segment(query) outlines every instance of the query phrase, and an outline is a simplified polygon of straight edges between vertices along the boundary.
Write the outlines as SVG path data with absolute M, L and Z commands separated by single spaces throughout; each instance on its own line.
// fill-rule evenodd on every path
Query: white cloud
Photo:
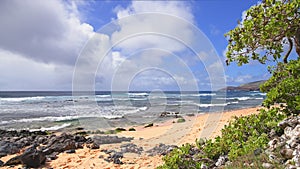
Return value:
M 163 76 L 157 70 L 150 73 L 142 73 L 137 76 L 142 76 L 135 80 L 136 87 L 140 86 L 152 88 L 157 85 L 168 86 L 175 80 L 182 85 L 190 85 L 193 78 L 191 75 L 186 75 L 187 72 L 192 73 L 187 66 L 182 64 L 183 61 L 173 55 L 169 61 L 167 58 L 177 52 L 183 52 L 187 48 L 179 41 L 181 40 L 191 44 L 194 42 L 194 29 L 191 25 L 194 19 L 190 8 L 188 4 L 184 2 L 179 2 L 171 1 L 167 2 L 159 1 L 144 1 L 142 2 L 134 1 L 125 9 L 120 7 L 114 8 L 118 19 L 113 21 L 117 28 L 115 32 L 103 32 L 101 29 L 99 32 L 111 35 L 111 44 L 116 45 L 110 54 L 104 58 L 103 62 L 99 66 L 97 77 L 101 79 L 101 83 L 97 83 L 98 88 L 108 90 L 112 87 L 117 90 L 127 90 L 131 82 L 139 72 L 147 71 L 147 69 L 156 68 L 160 70 L 169 72 L 172 78 Z M 161 15 L 152 13 L 168 14 L 168 16 Z M 153 14 L 144 14 L 149 12 Z M 143 15 L 136 15 L 134 14 L 142 14 Z M 186 20 L 179 19 L 177 18 L 182 18 Z M 171 35 L 173 37 L 167 37 Z
M 193 23 L 193 16 L 190 9 L 189 5 L 183 2 L 169 1 L 168 2 L 158 1 L 152 2 L 154 1 L 133 1 L 131 5 L 124 9 L 122 8 L 116 8 L 115 11 L 117 13 L 118 19 L 122 19 L 115 22 L 120 26 L 120 30 L 113 33 L 112 36 L 112 43 L 115 44 L 122 40 L 124 40 L 117 46 L 125 52 L 129 53 L 136 50 L 146 48 L 162 48 L 174 52 L 183 50 L 185 47 L 180 43 L 180 39 L 186 42 L 192 42 L 194 39 L 194 33 L 189 23 Z M 128 36 L 134 34 L 138 34 L 132 38 Z M 158 14 L 152 14 L 147 15 L 144 13 L 149 13 L 149 12 Z M 168 16 L 158 15 L 160 14 L 170 15 Z M 187 21 L 184 21 L 177 18 L 182 18 Z M 135 15 L 137 14 L 144 14 L 146 15 Z M 168 35 L 172 35 L 172 37 L 168 37 Z M 132 17 L 125 17 L 130 16 Z M 170 17 L 173 16 L 174 18 Z M 178 39 L 171 39 L 176 38 Z
M 71 84 L 72 79 L 73 67 L 68 66 L 64 65 L 58 65 L 42 63 L 35 61 L 13 53 L 8 51 L 0 50 L 0 91 L 11 90 L 70 90 Z
M 193 14 L 192 14 L 190 5 L 182 1 L 133 1 L 131 5 L 124 9 L 120 7 L 115 8 L 115 12 L 117 13 L 117 18 L 121 18 L 138 13 L 160 13 L 164 14 L 173 15 L 177 17 L 183 18 L 191 22 L 193 22 L 194 18 Z
M 2 1 L 0 7 L 0 20 L 1 24 L 0 31 L 0 47 L 4 50 L 10 51 L 34 60 L 46 63 L 51 63 L 74 64 L 78 53 L 87 39 L 93 35 L 93 27 L 86 23 L 81 23 L 75 3 L 66 3 L 63 1 L 54 0 L 50 1 L 28 0 L 21 1 L 15 0 L 10 1 Z
M 235 82 L 240 83 L 244 83 L 249 82 L 249 79 L 250 81 L 253 77 L 252 76 L 247 74 L 248 75 L 244 75 L 236 76 L 238 77 L 234 79 Z
M 163 76 L 157 71 L 141 74 L 135 84 L 144 86 L 144 89 L 158 85 L 170 86 L 174 85 L 174 81 L 182 86 L 187 90 L 190 85 L 193 90 L 198 80 L 193 76 L 193 72 L 183 59 L 173 54 L 184 53 L 187 48 L 179 41 L 184 41 L 190 47 L 197 43 L 202 45 L 203 51 L 198 51 L 201 61 L 209 61 L 211 47 L 204 36 L 195 37 L 195 28 L 189 23 L 194 23 L 194 17 L 188 4 L 184 2 L 172 1 L 165 2 L 161 1 L 134 1 L 126 8 L 115 8 L 117 17 L 114 21 L 116 30 L 111 29 L 107 32 L 101 32 L 95 33 L 92 26 L 83 22 L 84 17 L 78 9 L 79 4 L 75 1 L 70 2 L 57 0 L 46 1 L 1 1 L 0 10 L 0 20 L 1 24 L 0 31 L 0 62 L 1 77 L 0 84 L 3 89 L 21 90 L 34 89 L 40 90 L 60 89 L 71 90 L 73 69 L 75 69 L 76 77 L 75 83 L 89 83 L 92 88 L 96 81 L 96 90 L 110 90 L 114 79 L 118 89 L 126 90 L 131 81 L 135 79 L 136 74 L 150 68 L 155 68 L 168 72 L 168 76 Z M 81 52 L 82 56 L 78 61 L 75 68 L 73 67 L 82 46 L 86 45 Z M 109 48 L 118 43 L 115 47 L 103 58 Z M 150 12 L 156 13 L 152 15 L 133 15 Z M 165 18 L 157 13 L 168 14 Z M 134 17 L 125 17 L 130 15 Z M 143 33 L 138 35 L 134 33 Z M 131 37 L 127 35 L 136 35 Z
M 49 1 L 29 0 L 20 1 L 16 0 L 1 1 L 0 10 L 0 65 L 0 82 L 1 90 L 70 90 L 72 85 L 73 66 L 82 47 L 89 38 L 94 35 L 93 28 L 91 25 L 82 22 L 82 17 L 78 9 L 78 3 L 73 1 L 65 1 L 53 0 Z

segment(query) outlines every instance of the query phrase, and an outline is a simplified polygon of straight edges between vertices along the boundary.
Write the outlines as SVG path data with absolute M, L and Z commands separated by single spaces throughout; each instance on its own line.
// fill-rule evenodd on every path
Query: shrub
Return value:
M 179 118 L 177 121 L 177 123 L 181 123 L 185 122 L 185 119 L 183 118 Z
M 279 134 L 283 131 L 276 125 L 287 116 L 283 113 L 279 112 L 279 108 L 273 108 L 269 110 L 261 109 L 259 114 L 253 114 L 249 116 L 240 117 L 236 117 L 232 120 L 222 130 L 222 134 L 214 139 L 204 140 L 202 139 L 196 140 L 196 144 L 194 145 L 187 144 L 175 149 L 169 154 L 163 158 L 165 164 L 160 168 L 171 168 L 184 168 L 199 168 L 205 161 L 200 159 L 210 159 L 210 163 L 211 162 L 217 159 L 222 155 L 228 155 L 230 160 L 235 160 L 239 157 L 246 155 L 253 154 L 254 150 L 261 149 L 265 148 L 269 140 L 268 134 L 272 129 Z
M 122 128 L 117 128 L 114 130 L 118 133 L 119 132 L 126 131 L 126 129 Z
M 261 90 L 264 92 L 267 92 L 267 96 L 263 103 L 265 106 L 269 106 L 273 105 L 277 103 L 283 103 L 282 106 L 284 112 L 289 115 L 290 114 L 300 114 L 300 58 L 296 59 L 298 60 L 291 60 L 288 64 L 278 63 L 277 67 L 272 70 L 270 69 L 272 76 L 266 83 L 261 86 Z

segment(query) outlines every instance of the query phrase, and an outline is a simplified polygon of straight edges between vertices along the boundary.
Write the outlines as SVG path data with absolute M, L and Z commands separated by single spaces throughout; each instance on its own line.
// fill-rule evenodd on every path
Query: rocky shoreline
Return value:
M 20 153 L 25 147 L 26 149 L 21 154 L 14 157 L 5 162 L 0 161 L 0 166 L 11 166 L 15 165 L 22 164 L 26 167 L 33 167 L 35 168 L 45 164 L 46 161 L 55 160 L 57 157 L 57 155 L 63 152 L 70 153 L 75 153 L 76 149 L 80 149 L 86 146 L 92 149 L 98 149 L 100 144 L 105 144 L 118 143 L 132 140 L 132 138 L 119 137 L 115 136 L 99 136 L 91 137 L 87 138 L 81 135 L 63 133 L 59 135 L 51 134 L 43 131 L 39 131 L 31 132 L 26 130 L 18 131 L 10 131 L 0 130 L 1 137 L 0 140 L 0 158 L 8 155 Z
M 10 155 L 19 154 L 4 162 L 0 160 L 0 167 L 6 166 L 10 167 L 22 164 L 24 167 L 33 168 L 43 167 L 46 162 L 57 159 L 60 153 L 66 153 L 70 154 L 75 153 L 77 149 L 81 149 L 85 146 L 90 149 L 99 149 L 101 145 L 106 144 L 125 143 L 120 145 L 120 151 L 112 149 L 101 149 L 100 151 L 108 155 L 108 158 L 101 155 L 98 158 L 102 158 L 106 161 L 116 164 L 123 164 L 122 160 L 123 154 L 128 153 L 134 153 L 139 155 L 144 153 L 150 156 L 159 155 L 165 155 L 178 146 L 170 145 L 160 144 L 147 151 L 144 150 L 143 147 L 138 147 L 136 144 L 130 143 L 133 139 L 132 137 L 121 137 L 113 135 L 96 135 L 89 137 L 82 136 L 82 135 L 66 133 L 58 134 L 52 134 L 45 131 L 39 131 L 31 132 L 26 130 L 18 131 L 12 131 L 0 130 L 1 137 L 0 140 L 0 158 Z
M 82 128 L 76 128 L 65 133 L 62 131 L 56 133 L 35 131 L 35 132 L 25 131 L 12 131 L 0 130 L 1 137 L 0 140 L 0 164 L 1 168 L 17 168 L 37 166 L 48 169 L 53 168 L 101 168 L 105 169 L 112 168 L 155 168 L 163 164 L 162 157 L 170 152 L 176 147 L 186 143 L 195 144 L 195 138 L 199 137 L 199 131 L 205 127 L 205 122 L 208 115 L 205 114 L 196 116 L 184 116 L 185 122 L 176 122 L 173 120 L 161 123 L 155 123 L 151 125 L 134 126 L 130 126 L 124 131 L 118 128 L 112 131 L 106 132 L 100 131 L 86 131 Z M 225 112 L 219 122 L 215 133 L 212 133 L 212 138 L 217 136 L 224 125 L 234 116 L 244 116 L 255 113 L 258 108 L 251 108 Z M 217 165 L 224 166 L 222 157 Z M 195 154 L 199 152 L 193 151 Z M 210 161 L 213 163 L 218 161 Z

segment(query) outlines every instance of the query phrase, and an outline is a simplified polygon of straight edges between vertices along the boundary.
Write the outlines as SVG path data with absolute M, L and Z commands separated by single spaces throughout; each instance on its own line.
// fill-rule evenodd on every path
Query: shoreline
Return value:
M 253 107 L 255 108 L 250 108 L 228 111 L 221 113 L 213 113 L 214 117 L 210 116 L 211 114 L 206 113 L 193 116 L 183 116 L 186 122 L 178 123 L 176 118 L 162 122 L 156 123 L 151 127 L 138 126 L 134 126 L 136 131 L 129 131 L 127 130 L 133 126 L 125 127 L 127 131 L 123 131 L 116 134 L 113 134 L 109 136 L 124 137 L 130 137 L 133 139 L 129 142 L 125 142 L 109 144 L 100 144 L 100 149 L 91 149 L 85 146 L 83 149 L 76 149 L 76 153 L 69 154 L 65 152 L 58 154 L 57 159 L 49 161 L 42 167 L 49 168 L 70 168 L 74 167 L 79 168 L 155 168 L 163 163 L 161 155 L 155 155 L 151 156 L 146 152 L 151 150 L 154 147 L 158 147 L 162 145 L 172 145 L 179 146 L 185 143 L 189 143 L 194 144 L 196 138 L 203 136 L 203 132 L 212 126 L 212 123 L 214 129 L 212 133 L 209 133 L 209 138 L 214 138 L 221 134 L 221 130 L 233 116 L 244 116 L 256 113 L 258 113 L 257 109 L 262 107 Z M 136 145 L 136 149 L 141 147 L 143 150 L 140 154 L 128 152 L 122 153 L 123 157 L 121 160 L 123 164 L 115 164 L 106 160 L 110 155 L 104 152 L 109 150 L 118 151 L 122 151 L 122 146 L 128 144 L 128 143 Z M 0 158 L 4 162 L 16 155 L 11 155 Z M 96 136 L 91 134 L 86 138 Z M 17 165 L 13 168 L 18 168 L 22 165 Z M 12 168 L 10 167 L 0 167 L 3 168 Z

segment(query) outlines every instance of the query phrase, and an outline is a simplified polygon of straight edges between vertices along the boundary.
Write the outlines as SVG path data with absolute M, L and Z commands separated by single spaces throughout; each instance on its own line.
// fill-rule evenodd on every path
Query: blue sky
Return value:
M 129 1 L 61 1 L 55 0 L 43 1 L 0 1 L 0 20 L 2 21 L 0 29 L 0 58 L 0 90 L 71 90 L 74 85 L 73 73 L 79 72 L 81 82 L 87 82 L 97 90 L 110 90 L 114 88 L 120 90 L 166 90 L 195 89 L 189 86 L 197 85 L 200 90 L 211 90 L 211 83 L 219 83 L 213 80 L 221 77 L 210 70 L 214 66 L 219 67 L 213 71 L 223 68 L 225 72 L 224 77 L 227 85 L 237 85 L 253 81 L 265 79 L 269 77 L 266 66 L 255 62 L 239 67 L 234 63 L 227 67 L 224 62 L 224 54 L 227 44 L 224 34 L 235 27 L 243 12 L 258 2 L 255 1 L 245 1 L 235 0 L 223 1 L 219 0 L 207 1 L 158 1 L 154 2 L 148 1 L 133 2 Z M 121 37 L 126 35 L 126 31 L 140 31 L 144 28 L 153 27 L 153 31 L 168 31 L 175 36 L 181 37 L 192 44 L 211 42 L 207 50 L 200 51 L 196 54 L 174 41 L 163 37 L 156 37 L 149 35 L 128 39 L 117 45 L 99 63 L 99 57 L 95 53 L 102 53 L 97 50 L 107 44 L 111 45 Z M 162 18 L 152 18 L 146 15 L 140 23 L 132 16 L 147 12 L 153 12 L 171 15 L 183 19 L 189 23 L 182 22 L 174 18 L 173 22 L 169 21 L 164 22 Z M 198 41 L 190 32 L 194 33 L 190 25 L 194 25 L 201 31 L 206 38 Z M 204 60 L 211 60 L 216 53 L 222 65 Z M 109 30 L 103 30 L 103 26 L 108 24 L 112 25 L 112 20 L 116 24 Z M 211 46 L 216 50 L 209 54 Z M 124 17 L 130 18 L 125 23 Z M 92 69 L 87 71 L 86 67 Z M 77 68 L 75 65 L 77 59 Z

